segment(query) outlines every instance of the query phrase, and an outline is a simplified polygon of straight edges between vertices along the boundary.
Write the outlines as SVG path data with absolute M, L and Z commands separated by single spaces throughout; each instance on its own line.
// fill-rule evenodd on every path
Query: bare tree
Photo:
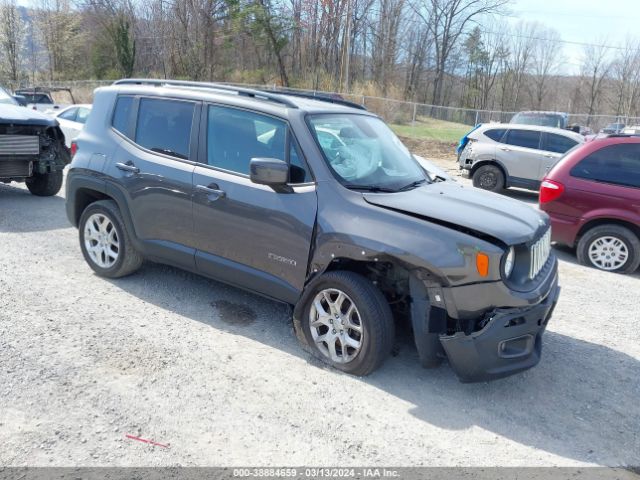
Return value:
M 516 110 L 520 107 L 521 97 L 521 93 L 523 89 L 525 77 L 530 68 L 533 58 L 533 53 L 537 32 L 540 27 L 536 22 L 522 22 L 521 20 L 509 34 L 511 38 L 510 47 L 510 53 L 507 62 L 505 77 L 503 84 L 505 89 L 508 89 L 511 95 L 511 102 L 509 108 Z M 503 103 L 503 111 L 507 105 Z
M 55 80 L 63 77 L 67 74 L 73 74 L 80 50 L 79 47 L 83 41 L 84 34 L 80 30 L 80 18 L 73 10 L 69 0 L 40 0 L 36 13 L 35 20 L 40 42 L 45 51 L 48 60 L 47 65 L 50 80 Z
M 17 6 L 15 0 L 3 0 L 0 4 L 0 48 L 6 60 L 4 66 L 9 78 L 16 84 L 20 79 L 23 65 L 24 55 L 25 26 Z
M 561 44 L 561 39 L 559 34 L 556 30 L 549 28 L 540 28 L 534 40 L 532 60 L 531 78 L 532 82 L 532 101 L 536 109 L 541 109 L 551 87 L 552 78 L 556 75 L 562 61 Z
M 433 39 L 435 58 L 435 73 L 432 97 L 432 103 L 436 105 L 441 103 L 443 90 L 443 82 L 450 56 L 459 43 L 468 26 L 483 15 L 499 14 L 510 0 L 418 0 L 413 5 L 414 11 L 429 27 Z
M 588 126 L 591 120 L 591 116 L 596 113 L 597 104 L 603 93 L 604 83 L 609 73 L 611 66 L 608 56 L 610 50 L 604 45 L 606 41 L 602 40 L 597 42 L 601 45 L 585 45 L 581 68 L 581 82 L 585 91 L 585 102 L 588 116 L 587 121 Z
M 615 95 L 614 102 L 615 113 L 626 117 L 630 116 L 635 109 L 637 115 L 637 101 L 640 90 L 640 40 L 629 38 L 612 63 L 611 73 Z

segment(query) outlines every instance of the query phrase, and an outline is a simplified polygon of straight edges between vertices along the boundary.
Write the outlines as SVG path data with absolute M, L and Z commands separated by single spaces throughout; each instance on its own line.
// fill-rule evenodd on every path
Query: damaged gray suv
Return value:
M 392 349 L 396 323 L 407 322 L 412 329 L 421 364 L 432 368 L 446 358 L 462 381 L 481 381 L 501 377 L 530 368 L 540 360 L 542 336 L 558 298 L 557 261 L 550 248 L 550 227 L 547 215 L 514 200 L 460 185 L 415 159 L 382 120 L 357 105 L 331 98 L 307 98 L 303 95 L 261 91 L 212 84 L 158 80 L 122 80 L 96 91 L 92 114 L 76 143 L 67 181 L 67 215 L 79 229 L 80 248 L 88 264 L 98 275 L 111 278 L 132 274 L 145 259 L 172 265 L 293 305 L 294 324 L 298 337 L 317 356 L 337 369 L 356 375 L 367 375 L 380 366 Z

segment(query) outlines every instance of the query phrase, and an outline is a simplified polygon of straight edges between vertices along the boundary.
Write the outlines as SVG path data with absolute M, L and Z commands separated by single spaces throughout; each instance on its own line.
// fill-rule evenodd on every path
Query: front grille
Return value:
M 0 156 L 36 156 L 40 154 L 39 136 L 35 135 L 0 135 Z
M 540 272 L 546 263 L 550 254 L 551 246 L 551 229 L 549 228 L 542 237 L 533 244 L 530 248 L 530 261 L 529 278 L 534 279 Z
M 0 178 L 8 178 L 27 177 L 31 176 L 32 172 L 32 168 L 33 162 L 29 161 L 19 160 L 10 160 L 8 161 L 0 159 Z

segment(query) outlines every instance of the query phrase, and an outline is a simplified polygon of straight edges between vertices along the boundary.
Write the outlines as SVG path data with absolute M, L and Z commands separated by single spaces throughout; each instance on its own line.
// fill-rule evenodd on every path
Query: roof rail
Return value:
M 313 93 L 296 91 L 285 88 L 279 88 L 281 89 L 267 90 L 261 90 L 261 91 L 277 93 L 283 95 L 287 95 L 296 97 L 305 98 L 342 105 L 362 110 L 367 110 L 365 106 L 360 104 L 339 98 L 332 97 L 331 94 L 323 93 L 317 93 L 314 91 Z
M 209 89 L 224 92 L 235 93 L 236 95 L 254 98 L 260 98 L 284 105 L 290 108 L 298 108 L 296 104 L 290 100 L 278 94 L 266 92 L 261 90 L 257 90 L 208 82 L 183 81 L 177 80 L 151 79 L 122 79 L 114 82 L 113 85 L 141 85 L 168 86 Z

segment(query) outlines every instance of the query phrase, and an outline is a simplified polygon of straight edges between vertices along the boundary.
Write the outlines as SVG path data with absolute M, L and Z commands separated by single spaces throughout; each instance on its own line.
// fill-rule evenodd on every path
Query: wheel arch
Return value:
M 580 228 L 575 238 L 574 245 L 577 245 L 584 234 L 593 228 L 605 225 L 615 225 L 627 228 L 634 233 L 640 241 L 640 227 L 631 222 L 623 219 L 612 217 L 598 217 L 600 218 L 595 218 L 588 221 Z
M 493 165 L 499 168 L 502 172 L 504 176 L 505 182 L 505 186 L 508 186 L 508 181 L 509 177 L 508 172 L 505 166 L 499 161 L 495 159 L 488 159 L 486 160 L 482 160 L 478 162 L 474 163 L 469 176 L 472 178 L 476 171 L 481 167 L 487 165 Z
M 80 218 L 84 210 L 91 204 L 100 200 L 111 200 L 115 202 L 119 209 L 132 243 L 137 250 L 142 252 L 145 248 L 138 239 L 130 213 L 126 207 L 128 203 L 123 192 L 103 179 L 94 178 L 90 176 L 70 173 L 67 177 L 67 198 L 66 203 L 67 215 L 69 220 L 73 226 L 78 227 Z
M 78 226 L 82 214 L 89 205 L 100 200 L 113 200 L 110 196 L 100 191 L 90 187 L 80 187 L 75 192 L 74 199 L 73 222 L 74 226 Z
M 335 257 L 320 271 L 315 272 L 308 282 L 298 302 L 294 307 L 293 318 L 298 330 L 305 306 L 311 291 L 310 284 L 325 273 L 335 271 L 347 271 L 356 273 L 370 280 L 380 291 L 391 307 L 402 302 L 406 309 L 406 320 L 411 324 L 412 334 L 422 364 L 425 368 L 438 366 L 445 355 L 439 340 L 439 334 L 446 332 L 447 313 L 441 280 L 439 276 L 423 269 L 415 269 L 388 255 L 381 254 L 370 258 Z

